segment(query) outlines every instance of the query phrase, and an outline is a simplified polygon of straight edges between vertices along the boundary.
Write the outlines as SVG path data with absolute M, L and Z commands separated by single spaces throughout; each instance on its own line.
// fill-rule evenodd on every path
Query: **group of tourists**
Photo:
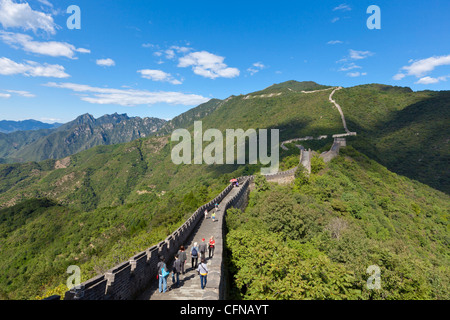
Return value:
M 216 220 L 216 214 L 219 210 L 219 207 L 217 203 L 215 205 L 215 209 L 211 211 L 211 218 L 214 223 Z M 206 208 L 204 212 L 205 216 L 205 220 L 206 219 L 208 218 L 208 211 Z
M 196 241 L 190 250 L 191 260 L 191 266 L 193 270 L 196 270 L 200 278 L 200 285 L 202 290 L 206 287 L 208 270 L 206 262 L 206 253 L 208 250 L 208 256 L 210 260 L 214 256 L 215 242 L 214 238 L 212 235 L 208 243 L 205 242 L 205 238 L 202 238 L 202 241 L 199 245 Z M 184 246 L 182 245 L 174 258 L 174 261 L 172 267 L 172 287 L 180 287 L 180 274 L 185 275 L 185 267 L 187 263 L 187 254 Z M 165 257 L 161 256 L 157 266 L 158 270 L 159 290 L 160 293 L 165 293 L 167 290 L 167 280 L 171 274 L 166 264 Z M 200 264 L 197 262 L 200 257 Z

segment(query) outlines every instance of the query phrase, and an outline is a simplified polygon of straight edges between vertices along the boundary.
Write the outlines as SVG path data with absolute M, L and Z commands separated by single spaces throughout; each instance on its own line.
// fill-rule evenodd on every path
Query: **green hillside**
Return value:
M 244 213 L 235 209 L 229 211 L 227 218 L 228 233 L 226 239 L 232 290 L 229 299 L 280 300 L 327 299 L 398 299 L 403 300 L 418 299 L 449 300 L 450 294 L 449 223 L 450 197 L 423 184 L 395 174 L 348 146 L 342 150 L 340 156 L 306 179 L 297 178 L 294 184 L 285 186 L 256 182 L 256 188 L 250 195 L 249 205 Z M 371 290 L 367 289 L 367 267 L 377 265 L 381 271 L 381 289 Z
M 0 277 L 0 297 L 12 299 L 28 299 L 53 292 L 47 291 L 60 285 L 59 290 L 64 292 L 65 268 L 72 264 L 80 265 L 83 279 L 87 279 L 163 239 L 180 225 L 193 210 L 218 194 L 232 177 L 253 174 L 259 171 L 259 165 L 174 165 L 171 160 L 170 132 L 176 128 L 188 128 L 192 133 L 194 120 L 203 120 L 203 129 L 216 128 L 223 132 L 227 129 L 272 128 L 280 129 L 280 140 L 309 136 L 330 135 L 343 132 L 342 122 L 338 112 L 328 100 L 331 90 L 309 93 L 300 92 L 331 88 L 308 82 L 288 82 L 256 92 L 220 100 L 214 99 L 189 111 L 166 123 L 159 136 L 138 139 L 125 143 L 95 147 L 55 160 L 0 165 L 0 268 L 6 271 Z M 435 167 L 423 161 L 424 167 L 414 165 L 414 158 L 408 163 L 411 150 L 435 150 L 432 163 L 445 163 L 448 152 L 446 133 L 443 126 L 448 117 L 448 92 L 413 92 L 409 89 L 378 85 L 367 85 L 339 90 L 334 97 L 344 111 L 350 131 L 358 131 L 358 136 L 348 140 L 349 145 L 383 164 L 412 178 L 419 177 L 426 183 L 444 191 L 448 178 L 448 168 Z M 437 215 L 446 217 L 448 213 L 448 196 L 417 183 L 395 175 L 378 165 L 370 194 L 386 194 L 385 184 L 395 183 L 394 188 L 411 208 L 413 199 L 418 206 L 429 206 L 413 198 L 409 189 L 429 195 L 436 207 Z M 298 156 L 298 149 L 294 147 L 287 151 L 280 150 L 282 170 L 293 167 Z M 434 133 L 434 141 L 423 139 L 409 143 L 409 136 L 403 136 L 405 130 L 420 130 L 420 134 Z M 303 144 L 316 150 L 326 151 L 333 142 L 331 138 Z M 352 197 L 361 198 L 358 193 L 349 198 L 344 197 L 333 205 L 344 210 L 354 210 L 341 202 L 352 201 Z M 369 183 L 365 177 L 356 176 L 355 184 Z M 396 181 L 392 176 L 407 182 L 398 191 Z M 395 165 L 396 158 L 403 159 L 404 165 Z M 362 162 L 363 156 L 358 154 L 357 160 Z M 327 184 L 332 180 L 334 176 L 328 176 Z M 335 176 L 340 179 L 338 167 Z M 324 197 L 322 209 L 328 200 Z

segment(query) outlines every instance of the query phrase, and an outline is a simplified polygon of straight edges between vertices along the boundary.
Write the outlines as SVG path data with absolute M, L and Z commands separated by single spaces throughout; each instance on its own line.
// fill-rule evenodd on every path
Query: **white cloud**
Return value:
M 52 4 L 47 0 L 38 0 L 39 2 L 49 7 L 53 8 L 53 4 Z
M 51 16 L 42 12 L 36 11 L 31 8 L 27 2 L 23 3 L 16 3 L 10 0 L 0 0 L 0 23 L 5 29 L 12 28 L 20 28 L 26 30 L 31 30 L 36 33 L 38 30 L 42 30 L 50 34 L 55 34 L 57 26 Z
M 106 59 L 100 59 L 96 60 L 96 64 L 100 66 L 108 67 L 115 66 L 115 61 L 112 59 L 108 58 Z
M 437 83 L 441 81 L 446 81 L 448 77 L 449 76 L 443 76 L 435 78 L 427 76 L 419 79 L 415 84 L 433 84 Z
M 331 22 L 334 23 L 338 21 L 339 20 L 341 19 L 338 17 L 336 17 L 332 19 Z
M 252 67 L 248 68 L 247 71 L 252 75 L 256 74 L 256 73 L 265 68 L 266 68 L 266 66 L 260 62 L 257 62 L 253 64 Z
M 400 80 L 404 78 L 405 76 L 405 74 L 399 73 L 393 76 L 393 80 Z
M 179 53 L 186 53 L 192 50 L 192 48 L 188 47 L 172 46 L 169 48 L 176 51 Z
M 176 85 L 182 84 L 182 82 L 178 80 L 173 78 L 171 74 L 165 72 L 160 70 L 156 70 L 144 69 L 143 70 L 139 70 L 136 72 L 141 73 L 142 78 L 143 78 L 155 81 L 166 82 Z
M 333 11 L 350 11 L 352 10 L 351 7 L 346 4 L 340 4 L 340 5 L 334 8 L 333 7 Z
M 167 59 L 171 60 L 175 58 L 176 57 L 176 53 L 180 53 L 185 54 L 193 50 L 192 48 L 183 46 L 176 46 L 174 45 L 165 50 L 161 49 L 159 45 L 149 44 L 151 43 L 146 43 L 142 45 L 142 46 L 146 48 L 154 48 L 158 50 L 153 53 L 156 56 L 160 57 L 164 55 Z
M 175 58 L 175 54 L 174 50 L 170 49 L 166 50 L 164 52 L 166 56 L 167 59 L 171 59 Z
M 0 75 L 12 75 L 21 74 L 25 76 L 38 77 L 47 77 L 64 78 L 71 77 L 63 70 L 65 70 L 63 66 L 59 65 L 42 64 L 32 61 L 25 61 L 25 63 L 18 63 L 7 58 L 3 57 L 0 60 Z
M 58 122 L 62 121 L 62 119 L 56 118 L 41 117 L 39 120 L 39 121 L 52 124 Z
M 423 77 L 427 74 L 432 72 L 437 67 L 446 65 L 450 65 L 450 55 L 445 56 L 434 56 L 429 58 L 418 60 L 409 60 L 410 65 L 402 67 L 400 72 L 393 76 L 393 80 L 400 80 L 407 76 L 414 76 L 417 78 L 421 78 L 415 84 L 431 84 L 446 80 L 447 76 L 434 78 L 429 76 Z M 404 73 L 401 71 L 405 71 Z
M 375 54 L 369 51 L 359 51 L 350 49 L 349 52 L 350 59 L 355 60 L 365 59 L 366 58 L 373 55 Z
M 253 64 L 253 66 L 258 68 L 263 69 L 265 68 L 265 64 L 264 66 L 261 62 L 257 62 Z
M 35 97 L 35 95 L 27 91 L 17 90 L 4 90 L 7 92 L 11 93 L 16 94 L 23 97 L 31 98 Z
M 347 76 L 351 77 L 355 77 L 364 76 L 368 74 L 365 72 L 362 73 L 358 72 L 353 72 L 351 73 L 347 73 Z
M 350 49 L 349 51 L 349 55 L 345 57 L 338 61 L 337 62 L 337 63 L 341 63 L 343 64 L 339 70 L 337 71 L 349 71 L 355 69 L 362 69 L 362 67 L 358 65 L 351 61 L 366 59 L 368 57 L 374 55 L 374 53 L 369 51 L 361 51 Z M 352 77 L 357 77 L 367 75 L 367 73 L 365 72 L 350 72 L 346 75 Z
M 410 66 L 404 66 L 402 69 L 407 71 L 407 75 L 412 75 L 417 77 L 421 77 L 426 74 L 434 70 L 437 66 L 450 65 L 450 55 L 446 56 L 435 56 L 413 62 Z
M 360 69 L 363 67 L 356 65 L 356 64 L 352 62 L 352 63 L 345 65 L 347 66 L 343 66 L 338 70 L 341 71 L 348 71 L 354 69 Z
M 344 41 L 336 40 L 330 40 L 332 41 L 329 41 L 326 43 L 332 45 L 337 44 L 342 44 L 343 42 Z
M 25 34 L 15 33 L 0 31 L 0 37 L 4 42 L 13 47 L 17 49 L 16 45 L 21 46 L 24 51 L 44 55 L 55 57 L 66 57 L 71 59 L 75 59 L 76 52 L 83 53 L 90 53 L 90 50 L 82 48 L 77 48 L 69 43 L 52 41 L 44 42 L 36 41 L 35 42 L 31 36 Z
M 150 92 L 146 90 L 140 90 L 130 89 L 126 90 L 109 88 L 92 87 L 88 85 L 69 83 L 56 83 L 52 82 L 45 85 L 49 87 L 68 89 L 80 94 L 80 99 L 93 104 L 113 104 L 125 106 L 147 105 L 151 105 L 160 103 L 164 103 L 176 105 L 185 105 L 189 106 L 198 105 L 207 102 L 209 99 L 199 95 L 191 94 L 186 94 L 179 92 Z
M 11 94 L 0 93 L 0 98 L 2 98 L 7 99 L 11 97 Z
M 76 51 L 80 53 L 91 53 L 91 50 L 83 48 L 77 48 Z
M 239 76 L 240 72 L 237 68 L 230 68 L 223 62 L 225 58 L 220 56 L 215 55 L 206 51 L 200 51 L 198 52 L 193 52 L 179 59 L 178 67 L 192 67 L 193 72 L 196 74 L 207 78 L 214 79 L 221 77 L 226 78 L 232 78 Z

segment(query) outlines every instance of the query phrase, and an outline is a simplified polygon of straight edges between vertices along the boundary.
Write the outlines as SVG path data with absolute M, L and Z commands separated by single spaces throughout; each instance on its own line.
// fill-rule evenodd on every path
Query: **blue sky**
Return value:
M 247 94 L 287 80 L 312 81 L 322 84 L 348 87 L 368 83 L 379 83 L 410 87 L 414 90 L 448 90 L 450 82 L 450 2 L 446 0 L 412 1 L 359 0 L 355 1 L 218 1 L 78 0 L 0 0 L 0 119 L 15 120 L 34 119 L 46 122 L 67 122 L 84 113 L 90 113 L 96 117 L 115 112 L 144 117 L 150 116 L 169 119 L 211 98 L 224 99 L 232 95 Z M 381 10 L 381 30 L 370 30 L 365 23 L 370 16 L 366 11 L 370 5 L 377 5 Z M 77 5 L 81 10 L 81 30 L 69 30 L 65 21 L 72 15 L 66 12 L 69 5 Z

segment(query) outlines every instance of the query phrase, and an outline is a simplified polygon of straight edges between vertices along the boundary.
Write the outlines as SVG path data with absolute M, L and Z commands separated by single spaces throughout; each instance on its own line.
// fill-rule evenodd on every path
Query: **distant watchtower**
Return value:
M 334 141 L 335 144 L 339 145 L 339 147 L 346 147 L 346 138 L 335 138 Z

